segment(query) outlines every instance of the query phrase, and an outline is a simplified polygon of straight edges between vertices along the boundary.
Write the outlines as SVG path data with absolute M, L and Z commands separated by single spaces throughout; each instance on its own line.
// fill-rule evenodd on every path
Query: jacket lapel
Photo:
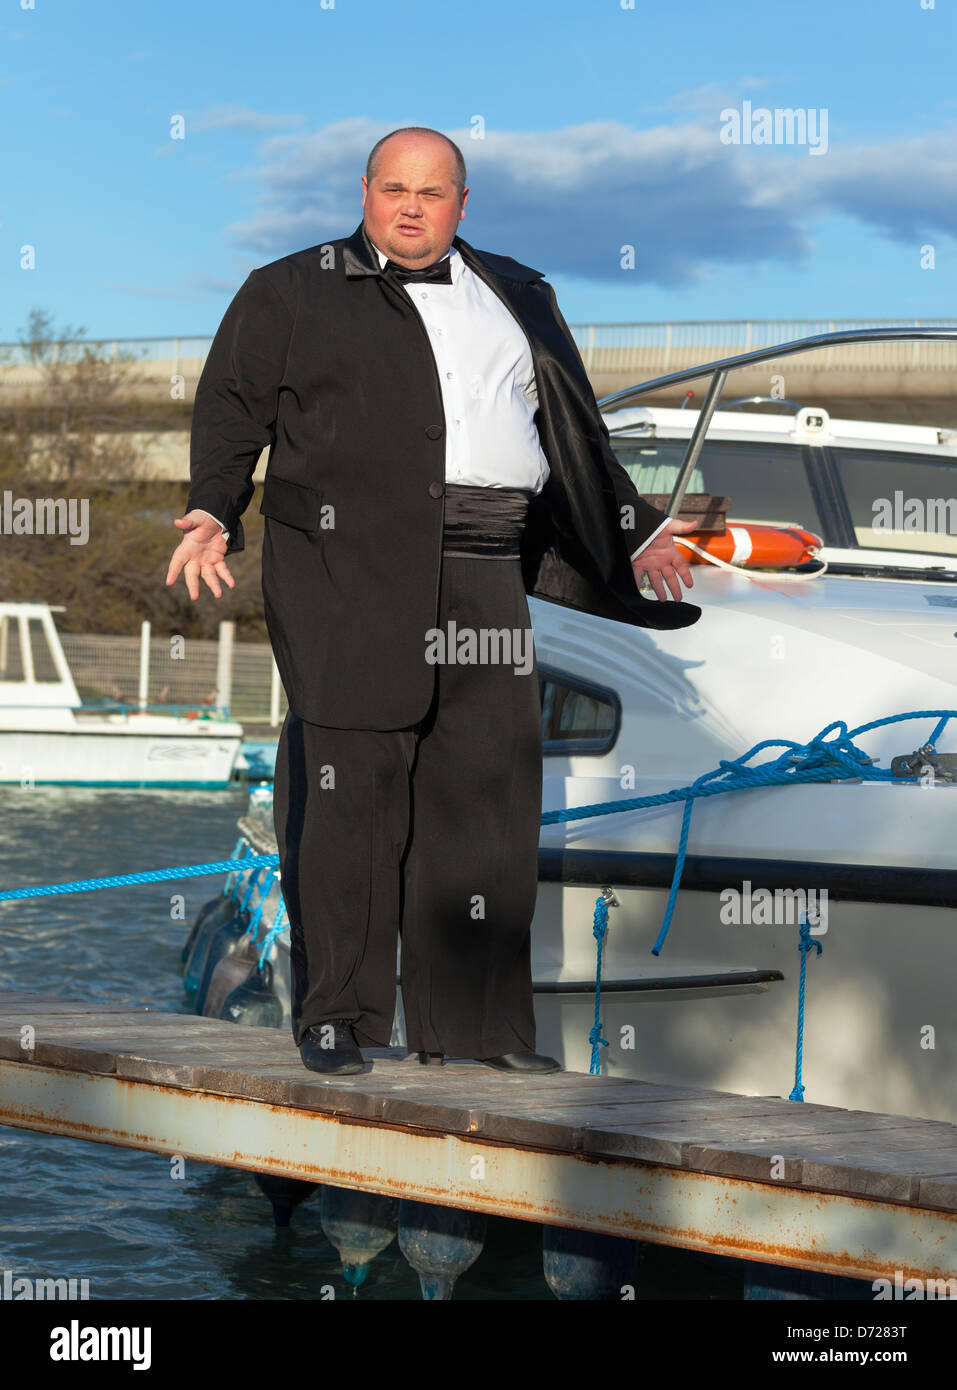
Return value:
M 376 254 L 365 233 L 364 223 L 360 223 L 352 235 L 342 243 L 342 252 L 344 272 L 348 279 L 371 275 L 380 275 L 381 271 Z

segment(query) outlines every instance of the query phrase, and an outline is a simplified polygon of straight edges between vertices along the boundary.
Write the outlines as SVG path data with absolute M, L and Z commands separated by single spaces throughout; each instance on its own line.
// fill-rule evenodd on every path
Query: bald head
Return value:
M 373 147 L 368 157 L 366 171 L 366 181 L 371 181 L 377 174 L 381 153 L 387 148 L 389 152 L 416 153 L 420 152 L 441 156 L 443 150 L 451 161 L 451 177 L 460 195 L 465 188 L 467 175 L 464 158 L 458 146 L 442 133 L 430 128 L 420 127 L 407 127 L 398 129 L 381 138 Z

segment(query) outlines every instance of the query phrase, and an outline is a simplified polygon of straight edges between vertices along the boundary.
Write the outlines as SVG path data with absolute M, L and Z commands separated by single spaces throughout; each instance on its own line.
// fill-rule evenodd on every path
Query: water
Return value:
M 187 1161 L 184 1179 L 173 1179 L 167 1157 L 0 1126 L 0 1268 L 31 1278 L 87 1278 L 91 1299 L 305 1299 L 354 1297 L 339 1272 L 339 1258 L 320 1228 L 318 1191 L 295 1210 L 289 1229 L 275 1229 L 270 1203 L 247 1172 Z M 221 877 L 152 884 L 0 905 L 0 989 L 14 988 L 81 1000 L 188 1013 L 182 994 L 180 949 L 198 908 L 221 887 Z M 246 791 L 196 792 L 40 788 L 0 793 L 0 889 L 223 859 L 233 847 L 236 819 L 247 807 Z M 540 1231 L 532 1224 L 490 1218 L 484 1254 L 456 1285 L 456 1300 L 550 1299 L 541 1271 Z M 639 1298 L 740 1298 L 740 1280 L 694 1256 L 643 1246 L 639 1269 Z M 377 1259 L 359 1300 L 413 1300 L 419 1298 L 418 1280 L 394 1243 Z M 183 895 L 183 917 L 171 917 L 171 900 Z

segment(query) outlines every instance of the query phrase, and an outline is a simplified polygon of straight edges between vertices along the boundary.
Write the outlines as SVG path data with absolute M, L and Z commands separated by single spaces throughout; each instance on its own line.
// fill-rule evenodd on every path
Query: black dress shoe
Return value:
M 308 1069 L 324 1074 L 339 1075 L 361 1073 L 364 1069 L 365 1063 L 355 1038 L 351 1024 L 343 1020 L 335 1020 L 308 1028 L 299 1047 L 302 1061 Z M 328 1029 L 333 1029 L 331 1038 Z
M 550 1073 L 562 1070 L 561 1064 L 553 1058 L 532 1052 L 517 1052 L 490 1058 L 475 1059 L 496 1070 L 518 1073 Z
M 419 1051 L 417 1054 L 417 1060 L 421 1065 L 432 1066 L 443 1066 L 445 1061 L 444 1054 Z

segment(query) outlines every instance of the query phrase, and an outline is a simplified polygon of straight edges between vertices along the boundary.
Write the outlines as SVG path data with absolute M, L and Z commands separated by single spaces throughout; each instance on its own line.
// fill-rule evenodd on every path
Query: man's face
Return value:
M 458 223 L 464 218 L 468 189 L 459 192 L 454 180 L 453 154 L 441 140 L 425 137 L 396 137 L 385 144 L 380 151 L 376 172 L 371 180 L 362 177 L 364 222 L 367 233 L 376 246 L 399 264 L 411 268 L 429 264 L 444 255 L 450 245 Z

